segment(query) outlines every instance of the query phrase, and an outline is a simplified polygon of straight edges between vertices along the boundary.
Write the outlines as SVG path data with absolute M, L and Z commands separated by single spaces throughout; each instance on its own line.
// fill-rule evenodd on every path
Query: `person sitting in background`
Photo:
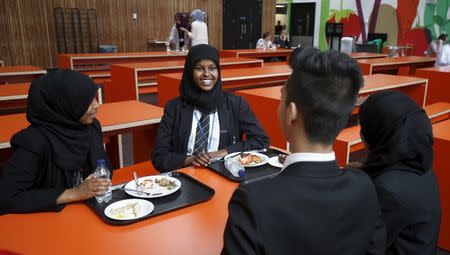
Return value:
M 186 31 L 190 31 L 190 26 L 186 17 L 181 13 L 176 13 L 175 18 L 175 22 L 176 22 L 172 27 L 169 37 L 168 42 L 169 45 L 174 45 L 174 49 L 177 51 L 182 50 L 187 50 L 190 48 L 191 40 Z M 180 29 L 184 27 L 184 30 Z
M 271 34 L 269 32 L 265 32 L 262 36 L 257 42 L 256 46 L 257 50 L 259 48 L 264 49 L 271 48 L 272 46 L 271 38 Z
M 409 96 L 397 91 L 384 91 L 370 96 L 361 106 L 359 112 L 359 118 L 361 126 L 361 136 L 368 150 L 368 159 L 361 167 L 372 179 L 377 191 L 383 219 L 386 225 L 387 232 L 386 245 L 386 254 L 407 255 L 435 255 L 441 215 L 439 192 L 436 177 L 432 168 L 433 160 L 433 137 L 431 123 L 424 110 L 415 103 Z
M 333 149 L 333 144 L 338 134 L 346 124 L 354 108 L 363 79 L 358 63 L 347 55 L 336 51 L 321 51 L 314 48 L 297 48 L 291 55 L 291 67 L 293 71 L 285 85 L 281 89 L 281 100 L 278 110 L 278 117 L 283 136 L 289 141 L 291 154 L 285 159 L 281 173 L 273 178 L 247 184 L 241 184 L 233 194 L 229 204 L 229 215 L 224 234 L 224 246 L 221 254 L 315 254 L 328 255 L 343 254 L 350 255 L 373 254 L 384 254 L 384 246 L 385 230 L 381 220 L 376 191 L 369 177 L 361 170 L 341 169 L 337 163 Z
M 430 56 L 436 56 L 438 53 L 440 48 L 447 39 L 448 35 L 444 33 L 442 34 L 440 34 L 437 40 L 435 40 L 431 41 L 428 47 L 427 51 L 427 55 Z
M 243 98 L 232 93 L 224 92 L 222 89 L 218 50 L 208 45 L 197 45 L 190 50 L 186 59 L 182 78 L 179 89 L 180 96 L 171 100 L 165 105 L 164 112 L 158 131 L 154 148 L 151 157 L 153 164 L 158 171 L 165 172 L 191 165 L 198 166 L 207 166 L 212 158 L 218 158 L 234 152 L 266 148 L 270 145 L 269 140 L 248 104 Z
M 435 66 L 446 66 L 450 65 L 450 45 L 448 44 L 443 44 L 440 48 L 436 58 Z
M 198 9 L 197 9 L 193 11 L 192 10 L 191 17 L 193 21 L 191 25 L 191 31 L 189 32 L 186 28 L 182 27 L 180 29 L 184 31 L 184 32 L 188 34 L 192 41 L 192 46 L 195 46 L 201 44 L 208 44 L 208 31 L 206 23 L 204 21 L 206 15 L 202 10 Z
M 96 98 L 98 87 L 89 77 L 72 70 L 55 70 L 34 80 L 31 84 L 27 101 L 27 119 L 31 125 L 15 134 L 11 140 L 13 154 L 4 167 L 0 175 L 0 214 L 9 213 L 21 213 L 45 211 L 60 211 L 66 203 L 88 199 L 96 195 L 104 194 L 110 186 L 109 180 L 94 177 L 93 172 L 96 166 L 96 160 L 105 159 L 111 170 L 111 166 L 103 146 L 102 133 L 100 124 L 95 117 L 99 105 Z
M 281 32 L 280 36 L 275 38 L 274 44 L 276 44 L 277 48 L 290 48 L 290 42 L 289 37 L 286 31 L 286 30 L 283 29 Z

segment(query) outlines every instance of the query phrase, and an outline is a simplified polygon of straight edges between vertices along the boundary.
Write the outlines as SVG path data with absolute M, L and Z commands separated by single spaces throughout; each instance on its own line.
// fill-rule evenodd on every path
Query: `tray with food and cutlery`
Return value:
M 268 149 L 255 150 L 231 153 L 224 157 L 223 159 L 215 160 L 209 164 L 209 168 L 223 176 L 233 181 L 246 183 L 255 181 L 275 176 L 281 172 L 283 162 L 287 154 L 274 148 L 266 148 Z M 236 177 L 226 168 L 224 163 L 226 160 L 234 157 L 245 169 L 245 175 L 241 177 Z
M 86 201 L 87 205 L 105 222 L 112 225 L 126 225 L 182 208 L 209 200 L 216 191 L 203 183 L 184 173 L 175 171 L 152 176 L 136 177 L 131 182 L 116 185 L 111 187 L 112 193 L 112 199 L 106 203 L 98 203 L 94 197 Z

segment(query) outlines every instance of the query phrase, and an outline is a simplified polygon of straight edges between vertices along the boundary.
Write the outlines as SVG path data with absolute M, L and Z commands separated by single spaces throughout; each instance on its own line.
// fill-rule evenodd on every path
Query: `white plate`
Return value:
M 255 167 L 263 165 L 267 163 L 269 159 L 268 156 L 265 155 L 257 152 L 253 152 L 249 151 L 251 152 L 245 152 L 243 153 L 247 153 L 258 156 L 263 160 L 260 163 L 252 165 L 244 165 L 244 167 Z M 229 158 L 241 153 L 242 152 L 234 152 L 236 153 L 231 153 L 225 156 L 224 159 L 225 160 L 227 160 Z M 235 156 L 238 157 L 240 156 Z
M 269 158 L 268 163 L 273 166 L 276 167 L 281 168 L 283 167 L 283 163 L 282 165 L 278 160 L 278 156 L 274 156 L 274 157 Z
M 145 216 L 151 213 L 154 209 L 154 205 L 149 201 L 141 199 L 127 199 L 121 200 L 116 202 L 109 205 L 105 208 L 104 212 L 106 216 L 112 219 L 119 220 L 131 220 L 140 218 Z M 126 212 L 130 210 L 116 210 L 119 208 L 128 207 L 126 206 L 134 204 L 137 203 L 136 207 L 138 211 L 136 217 Z
M 133 190 L 137 190 L 136 184 L 134 180 L 127 183 L 124 188 L 125 188 L 125 192 L 130 195 L 135 197 L 146 198 L 154 198 L 159 197 L 166 196 L 175 192 L 180 189 L 181 185 L 181 182 L 177 179 L 172 177 L 161 175 L 158 175 L 154 176 L 147 176 L 138 178 L 139 185 L 140 184 L 145 180 L 150 180 L 155 181 L 155 179 L 160 179 L 165 178 L 172 182 L 175 182 L 175 187 L 171 189 L 169 189 L 166 187 L 158 186 L 160 185 L 155 183 L 153 188 L 149 188 L 142 190 L 144 191 L 151 194 L 142 193 L 138 194 L 138 192 Z

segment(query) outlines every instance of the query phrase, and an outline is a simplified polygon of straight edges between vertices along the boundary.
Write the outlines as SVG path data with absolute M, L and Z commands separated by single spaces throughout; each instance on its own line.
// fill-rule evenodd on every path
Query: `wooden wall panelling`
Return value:
M 46 68 L 57 66 L 57 49 L 55 37 L 53 9 L 57 7 L 65 8 L 96 9 L 99 35 L 99 44 L 115 44 L 120 52 L 147 51 L 147 40 L 152 39 L 159 39 L 164 40 L 168 37 L 171 27 L 174 23 L 174 16 L 177 11 L 188 12 L 198 8 L 207 12 L 208 20 L 209 43 L 218 49 L 222 49 L 222 0 L 85 0 L 48 0 L 44 1 L 26 0 L 1 0 L 0 9 L 0 59 L 3 59 L 6 65 L 34 65 Z M 275 0 L 263 0 L 263 13 L 262 30 L 274 33 L 275 17 Z M 132 19 L 132 12 L 137 12 L 138 17 L 137 21 Z

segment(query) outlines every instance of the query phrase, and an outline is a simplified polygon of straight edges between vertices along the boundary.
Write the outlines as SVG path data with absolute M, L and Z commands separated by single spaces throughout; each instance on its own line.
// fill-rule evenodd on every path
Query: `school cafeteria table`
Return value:
M 26 102 L 28 94 L 30 83 L 18 83 L 16 84 L 12 84 L 0 85 L 0 115 L 14 113 L 18 111 L 24 111 L 26 107 Z
M 285 65 L 267 66 L 259 68 L 254 68 L 232 69 L 222 71 L 222 86 L 224 90 L 229 91 L 259 87 L 279 86 L 285 83 L 292 71 L 288 65 L 284 64 Z M 158 104 L 163 107 L 167 101 L 178 96 L 179 94 L 178 90 L 182 74 L 177 72 L 176 74 L 158 75 L 157 79 L 158 95 Z
M 433 167 L 437 177 L 440 193 L 441 208 L 442 212 L 440 231 L 438 242 L 438 247 L 450 251 L 450 177 L 450 173 L 449 169 L 450 165 L 448 158 L 450 147 L 450 120 L 447 120 L 433 125 L 434 145 L 434 162 Z
M 382 73 L 386 72 L 391 74 L 408 75 L 413 75 L 416 69 L 424 67 L 430 67 L 434 66 L 435 62 L 435 57 L 417 56 L 408 56 L 404 57 L 381 58 L 369 59 L 357 59 L 362 71 L 365 75 L 369 74 Z
M 388 54 L 377 53 L 361 52 L 353 52 L 349 54 L 348 55 L 354 59 L 364 59 L 381 58 L 387 58 L 388 56 Z
M 284 49 L 280 48 L 276 49 L 263 49 L 257 48 L 259 49 L 243 49 L 227 50 L 223 50 L 219 51 L 220 58 L 225 57 L 236 57 L 257 58 L 265 58 L 280 57 L 285 58 L 287 63 L 289 60 L 291 52 L 292 54 L 292 49 Z
M 146 138 L 140 137 L 133 140 L 134 148 L 140 148 L 134 151 L 134 160 L 140 162 L 147 161 L 151 152 L 157 128 L 163 114 L 163 109 L 159 107 L 136 101 L 123 101 L 112 103 L 102 104 L 98 111 L 97 118 L 101 124 L 104 137 L 111 137 L 118 136 L 119 140 L 118 144 L 114 144 L 113 148 L 118 148 L 118 156 L 112 155 L 111 160 L 118 166 L 123 166 L 123 159 L 121 143 L 121 134 L 129 133 L 143 129 L 148 130 Z M 25 128 L 29 125 L 25 113 L 13 114 L 0 116 L 0 125 L 2 128 L 0 132 L 0 149 L 10 148 L 10 140 L 13 134 Z
M 44 255 L 53 254 L 94 254 L 98 255 L 109 254 L 130 254 L 137 255 L 152 254 L 156 255 L 169 254 L 202 255 L 219 254 L 223 245 L 223 233 L 228 215 L 227 205 L 232 194 L 238 184 L 204 168 L 187 167 L 178 171 L 189 175 L 214 189 L 216 194 L 208 201 L 141 221 L 130 225 L 120 226 L 107 225 L 86 205 L 82 202 L 70 204 L 59 213 L 50 212 L 26 214 L 9 214 L 0 216 L 1 235 L 0 242 L 0 248 L 24 254 Z M 118 170 L 121 173 L 118 180 L 113 174 L 113 184 L 132 180 L 132 171 L 137 169 L 142 172 L 151 173 L 155 171 L 149 162 Z
M 141 63 L 119 64 L 111 65 L 111 91 L 105 92 L 105 100 L 109 102 L 124 100 L 138 99 L 138 94 L 157 93 L 157 83 L 156 79 L 158 74 L 163 74 L 183 72 L 185 61 L 181 60 L 176 61 L 155 62 L 149 63 Z M 259 59 L 239 58 L 221 58 L 220 61 L 221 70 L 257 67 L 263 67 L 263 61 Z
M 275 87 L 271 87 L 236 91 L 235 93 L 244 97 L 249 104 L 269 136 L 272 145 L 281 148 L 287 148 L 287 141 L 283 138 L 277 119 L 277 109 L 281 97 L 280 86 Z M 364 88 L 360 90 L 359 97 L 362 99 L 373 93 L 384 90 L 399 90 L 411 96 L 418 104 L 422 106 L 424 105 L 427 83 L 426 79 L 411 77 L 398 76 L 394 75 L 377 74 L 375 75 L 368 75 L 364 76 L 365 83 Z M 355 107 L 354 115 L 358 113 L 358 107 Z
M 110 69 L 111 64 L 133 63 L 144 62 L 154 62 L 161 61 L 180 60 L 184 60 L 188 52 L 169 52 L 171 53 L 165 52 L 133 52 L 111 53 L 74 54 L 60 54 L 58 59 L 59 67 L 81 71 L 103 72 Z
M 450 103 L 450 66 L 440 66 L 438 67 L 421 68 L 416 70 L 415 77 L 428 78 L 428 84 L 427 97 L 426 104 L 431 104 L 437 102 L 446 102 Z
M 32 66 L 9 66 L 5 67 L 0 67 L 0 87 L 2 85 L 1 84 L 14 83 L 21 83 L 30 82 L 34 79 L 46 73 L 46 70 L 43 69 L 38 67 Z

